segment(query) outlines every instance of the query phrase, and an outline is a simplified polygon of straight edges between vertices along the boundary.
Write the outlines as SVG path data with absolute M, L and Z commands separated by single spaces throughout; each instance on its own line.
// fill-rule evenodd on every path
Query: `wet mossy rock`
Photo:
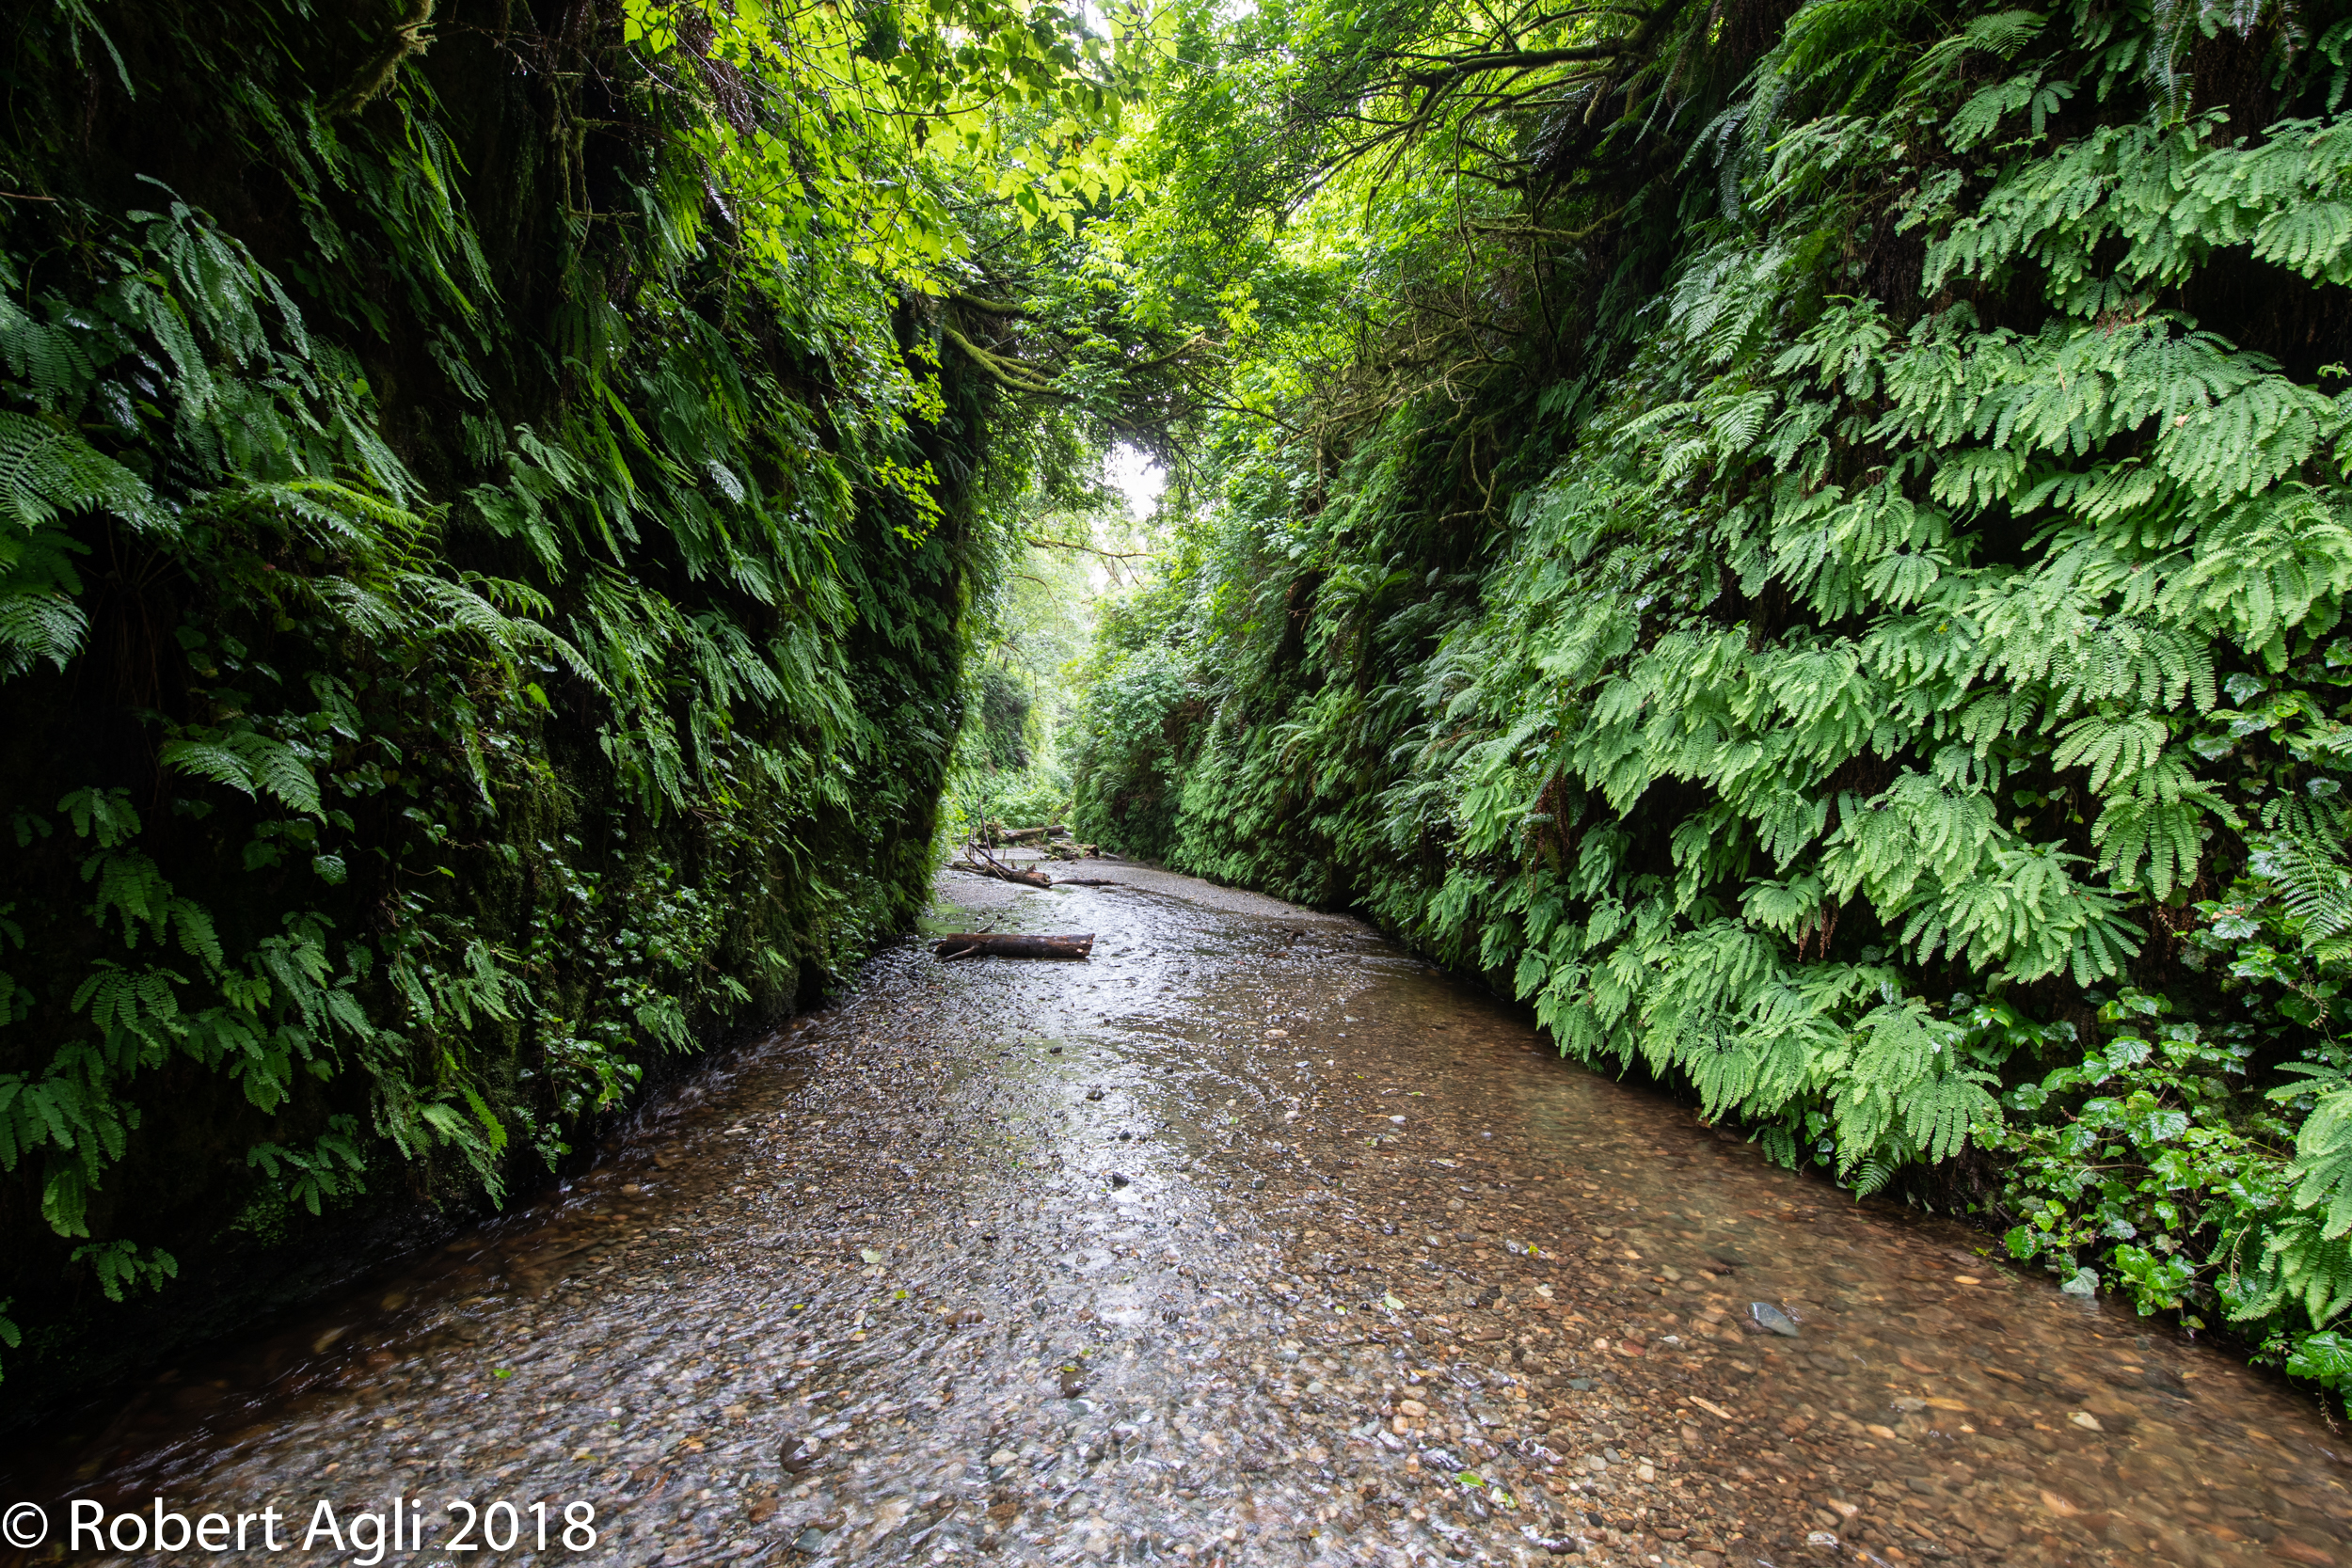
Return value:
M 628 1100 L 647 1068 L 785 1013 L 907 922 L 924 895 L 939 778 L 961 715 L 961 653 L 994 390 L 949 355 L 918 406 L 911 358 L 936 326 L 825 236 L 749 266 L 707 198 L 699 127 L 733 103 L 722 67 L 657 81 L 622 47 L 623 6 L 462 0 L 410 6 L 38 1 L 11 15 L 0 217 L 0 1348 L 13 1411 L 209 1318 L 334 1272 L 372 1228 L 401 1234 L 544 1174 Z

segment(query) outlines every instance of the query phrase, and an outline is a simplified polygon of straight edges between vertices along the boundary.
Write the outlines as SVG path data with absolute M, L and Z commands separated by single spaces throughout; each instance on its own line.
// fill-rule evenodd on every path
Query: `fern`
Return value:
M 2324 1212 L 2320 1218 L 2320 1238 L 2333 1243 L 2352 1231 L 2352 1089 L 2339 1088 L 2320 1096 L 2297 1134 L 2295 1163 L 2287 1170 L 2295 1207 L 2307 1212 Z
M 2128 783 L 2157 761 L 2170 734 L 2163 721 L 2153 714 L 2142 713 L 2134 715 L 2106 715 L 2079 720 L 2061 732 L 2051 762 L 2059 768 L 2089 765 L 2090 771 L 2090 787 L 2093 792 L 2106 793 L 2110 781 Z
M 254 731 L 194 730 L 163 744 L 158 754 L 164 765 L 223 784 L 254 798 L 266 794 L 294 812 L 314 816 L 322 814 L 322 796 L 309 760 L 293 744 Z
M 61 673 L 81 648 L 88 629 L 87 613 L 62 592 L 15 590 L 12 585 L 0 585 L 0 677 L 24 673 L 35 660 L 47 659 Z
M 77 436 L 37 417 L 0 411 L 0 518 L 31 534 L 67 515 L 104 509 L 135 527 L 148 527 L 154 503 L 145 485 L 126 468 L 101 454 Z
M 2235 1233 L 2226 1240 L 2217 1257 L 2223 1265 L 2222 1294 L 2229 1317 L 2241 1322 L 2262 1319 L 2290 1308 L 2315 1327 L 2323 1328 L 2352 1306 L 2352 1243 L 2322 1237 L 2319 1223 L 2310 1215 L 2295 1212 L 2269 1224 Z
M 2265 840 L 2254 861 L 2255 868 L 2277 882 L 2287 911 L 2301 924 L 2301 940 L 2307 949 L 2317 949 L 2337 943 L 2352 929 L 2352 864 L 2348 864 L 2338 844 L 2308 832 L 2288 832 Z

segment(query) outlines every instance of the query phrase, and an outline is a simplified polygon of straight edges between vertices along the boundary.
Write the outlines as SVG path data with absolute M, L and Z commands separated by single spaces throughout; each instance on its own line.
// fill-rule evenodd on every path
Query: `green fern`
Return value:
M 76 436 L 38 417 L 0 411 L 0 517 L 29 535 L 68 515 L 106 509 L 136 528 L 148 526 L 153 508 L 152 497 L 135 474 L 94 450 Z

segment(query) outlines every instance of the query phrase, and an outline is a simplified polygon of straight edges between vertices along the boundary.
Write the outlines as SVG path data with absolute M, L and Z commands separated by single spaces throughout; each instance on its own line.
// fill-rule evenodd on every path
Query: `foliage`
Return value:
M 472 1202 L 563 1159 L 660 1062 L 787 1010 L 902 926 L 925 895 L 939 789 L 963 717 L 971 604 L 992 592 L 1042 467 L 1085 446 L 1079 415 L 1047 400 L 1025 408 L 946 346 L 964 255 L 1062 242 L 1124 182 L 1103 158 L 1125 92 L 1112 44 L 1059 11 L 970 0 L 848 10 L 629 0 L 562 8 L 445 2 L 422 24 L 293 4 L 57 0 L 13 20 L 0 179 L 0 816 L 12 845 L 0 898 L 0 1184 L 9 1314 L 50 1330 L 86 1317 L 85 1282 L 116 1301 L 258 1239 L 328 1234 L 357 1203 Z
M 1790 1163 L 1997 1216 L 2018 1256 L 2197 1325 L 2225 1321 L 2304 1368 L 2352 1289 L 2352 1093 L 2335 1087 L 2352 896 L 2341 834 L 2347 711 L 2337 623 L 2352 574 L 2352 392 L 2328 356 L 2352 332 L 2352 124 L 2344 117 L 2352 22 L 2270 7 L 2219 14 L 2065 4 L 2042 11 L 1850 1 L 1635 9 L 1517 59 L 1443 8 L 1397 11 L 1327 0 L 1236 22 L 1235 51 L 1263 64 L 1255 96 L 1203 81 L 1178 111 L 1219 158 L 1217 128 L 1295 150 L 1324 182 L 1287 210 L 1169 150 L 1193 231 L 1272 258 L 1283 300 L 1236 352 L 1224 404 L 1193 421 L 1200 480 L 1156 582 L 1104 625 L 1077 784 L 1081 833 L 1298 899 L 1359 906 L 1420 948 L 1508 986 L 1573 1058 L 1665 1077 Z M 1351 117 L 1316 93 L 1343 80 L 1367 106 Z
M 1075 718 L 1073 687 L 1090 632 L 1097 595 L 1119 561 L 1133 552 L 1096 546 L 1097 536 L 1123 544 L 1123 529 L 1106 494 L 1083 493 L 1079 508 L 1060 506 L 1040 492 L 1025 499 L 1022 547 L 985 601 L 975 607 L 975 650 L 967 708 L 972 718 L 961 734 L 943 802 L 941 834 L 946 847 L 969 842 L 991 821 L 1011 828 L 1061 823 L 1067 818 L 1072 792 L 1063 737 Z

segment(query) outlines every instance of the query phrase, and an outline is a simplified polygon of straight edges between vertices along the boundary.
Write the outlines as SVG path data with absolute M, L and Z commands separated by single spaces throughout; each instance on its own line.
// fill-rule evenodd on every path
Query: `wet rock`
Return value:
M 778 1448 L 778 1463 L 789 1474 L 798 1475 L 805 1472 L 815 1465 L 818 1455 L 816 1449 L 808 1440 L 799 1437 L 786 1437 Z
M 1778 1307 L 1765 1302 L 1752 1302 L 1749 1308 L 1749 1319 L 1758 1331 L 1794 1338 L 1800 1335 L 1799 1325 L 1789 1315 Z

